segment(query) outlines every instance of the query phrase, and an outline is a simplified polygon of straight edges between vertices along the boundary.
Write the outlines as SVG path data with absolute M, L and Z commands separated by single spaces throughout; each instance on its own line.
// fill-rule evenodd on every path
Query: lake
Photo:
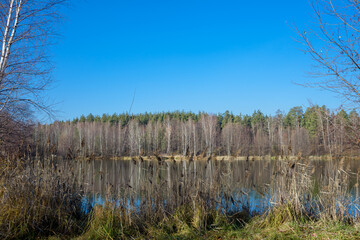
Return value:
M 278 190 L 293 187 L 300 189 L 303 184 L 312 184 L 311 192 L 314 196 L 318 191 L 327 195 L 326 191 L 340 191 L 347 200 L 358 206 L 359 187 L 357 183 L 359 179 L 360 161 L 352 160 L 333 161 L 325 160 L 301 160 L 295 161 L 273 160 L 261 160 L 247 161 L 243 160 L 223 161 L 212 160 L 208 161 L 164 161 L 160 162 L 156 161 L 122 160 L 105 160 L 77 161 L 73 160 L 72 168 L 78 178 L 78 183 L 83 188 L 88 201 L 95 203 L 101 203 L 106 199 L 128 199 L 132 201 L 133 206 L 140 206 L 143 201 L 152 202 L 155 198 L 168 205 L 174 203 L 174 207 L 189 199 L 199 197 L 206 199 L 209 204 L 216 204 L 229 210 L 237 210 L 246 207 L 252 212 L 263 212 L 271 203 L 273 198 L 277 196 Z M 357 208 L 349 207 L 350 214 L 357 214 Z M 292 181 L 298 181 L 297 186 L 293 185 Z M 328 190 L 335 185 L 336 189 Z

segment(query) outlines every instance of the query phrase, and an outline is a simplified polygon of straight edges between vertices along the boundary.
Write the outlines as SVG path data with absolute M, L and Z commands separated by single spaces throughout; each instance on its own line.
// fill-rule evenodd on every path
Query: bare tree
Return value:
M 55 21 L 59 19 L 58 7 L 67 0 L 0 0 L 0 37 L 1 41 L 0 70 L 0 111 L 15 112 L 21 111 L 24 105 L 40 110 L 51 113 L 50 109 L 43 97 L 42 93 L 47 87 L 51 79 L 50 75 L 52 67 L 48 57 L 47 52 L 49 45 L 53 43 L 55 32 Z
M 231 122 L 230 122 L 226 124 L 222 130 L 222 141 L 224 149 L 225 150 L 227 155 L 229 156 L 232 154 L 232 150 L 234 134 L 234 124 Z
M 302 31 L 297 28 L 295 28 L 300 38 L 299 41 L 304 45 L 304 52 L 310 55 L 316 64 L 313 76 L 318 77 L 317 80 L 309 81 L 305 86 L 318 87 L 336 93 L 347 103 L 358 108 L 360 103 L 360 84 L 359 80 L 360 76 L 359 48 L 360 34 L 360 2 L 357 0 L 339 0 L 335 1 L 329 0 L 314 0 L 312 5 L 316 20 L 318 26 Z
M 24 125 L 28 125 L 34 110 L 39 110 L 46 113 L 51 116 L 52 112 L 43 94 L 51 81 L 51 74 L 52 66 L 47 53 L 48 47 L 54 42 L 55 28 L 55 23 L 59 18 L 58 7 L 67 0 L 0 0 L 0 110 L 0 150 L 9 149 L 4 143 L 13 142 L 14 146 L 21 144 L 24 138 L 20 142 L 18 137 L 24 134 L 17 130 L 24 131 Z M 18 139 L 18 141 L 12 141 L 8 138 Z
M 216 134 L 217 126 L 217 120 L 215 115 L 212 115 L 202 114 L 200 121 L 201 121 L 202 128 L 205 141 L 205 145 L 208 151 L 207 154 L 210 155 L 212 154 L 215 147 Z
M 170 118 L 168 115 L 166 118 L 166 130 L 167 146 L 167 154 L 170 154 L 171 152 L 171 138 L 172 128 Z

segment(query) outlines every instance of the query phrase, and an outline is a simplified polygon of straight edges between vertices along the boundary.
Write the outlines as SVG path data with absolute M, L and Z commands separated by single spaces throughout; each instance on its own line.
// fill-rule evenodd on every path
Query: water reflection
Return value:
M 165 162 L 161 165 L 154 161 L 137 162 L 125 160 L 94 160 L 90 161 L 79 161 L 76 165 L 80 181 L 85 187 L 86 193 L 101 195 L 105 195 L 110 187 L 112 191 L 117 192 L 125 187 L 130 187 L 135 192 L 141 189 L 143 182 L 148 181 L 154 184 L 164 179 L 167 185 L 164 191 L 171 187 L 174 182 L 182 181 L 187 182 L 193 182 L 200 181 L 209 183 L 209 187 L 212 187 L 215 175 L 214 172 L 217 171 L 221 173 L 222 182 L 225 180 L 229 188 L 236 190 L 241 189 L 260 188 L 270 183 L 271 176 L 273 173 L 273 162 L 269 161 L 212 161 L 208 162 L 204 161 L 199 161 L 189 162 L 187 161 Z
M 270 197 L 269 189 L 275 176 L 279 173 L 279 161 L 259 160 L 251 161 L 168 161 L 160 163 L 156 161 L 118 160 L 93 160 L 89 161 L 79 161 L 75 163 L 79 181 L 89 198 L 102 202 L 104 196 L 115 195 L 124 195 L 128 194 L 137 199 L 151 199 L 155 194 L 161 195 L 164 200 L 179 202 L 183 201 L 183 196 L 193 196 L 197 194 L 208 194 L 212 193 L 221 195 L 220 199 L 227 199 L 224 204 L 240 202 L 249 201 L 250 211 L 262 211 L 264 204 Z M 295 163 L 297 168 L 302 166 L 308 169 L 313 180 L 320 184 L 328 183 L 334 173 L 333 169 L 343 169 L 349 172 L 349 188 L 354 199 L 358 196 L 359 188 L 357 184 L 360 161 L 353 160 L 341 161 L 307 161 L 303 160 Z M 295 166 L 289 163 L 290 168 Z

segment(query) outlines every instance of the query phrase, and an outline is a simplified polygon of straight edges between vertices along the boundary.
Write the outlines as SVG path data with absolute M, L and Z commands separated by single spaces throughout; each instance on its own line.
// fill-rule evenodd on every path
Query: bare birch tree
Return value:
M 171 117 L 167 116 L 166 121 L 166 130 L 167 146 L 167 154 L 170 154 L 171 152 L 171 138 L 172 128 L 170 118 Z
M 55 21 L 59 19 L 58 7 L 67 0 L 0 0 L 0 37 L 1 41 L 0 68 L 0 113 L 4 111 L 12 113 L 15 112 L 23 111 L 25 106 L 30 106 L 30 108 L 44 111 L 49 114 L 51 111 L 42 94 L 46 89 L 51 81 L 51 74 L 52 66 L 47 54 L 49 45 L 54 44 L 55 28 Z
M 0 0 L 0 111 L 0 150 L 9 149 L 4 143 L 18 145 L 24 140 L 24 136 L 19 140 L 19 136 L 23 134 L 24 126 L 28 124 L 34 110 L 41 111 L 51 116 L 52 112 L 49 104 L 43 94 L 51 81 L 51 75 L 52 65 L 49 60 L 48 53 L 49 46 L 54 43 L 55 29 L 55 22 L 60 16 L 58 7 L 67 0 Z M 17 138 L 18 141 L 12 141 Z

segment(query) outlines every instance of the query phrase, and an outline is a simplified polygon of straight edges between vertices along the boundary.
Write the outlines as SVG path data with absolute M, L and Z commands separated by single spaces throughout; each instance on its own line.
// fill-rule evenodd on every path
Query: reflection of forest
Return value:
M 131 191 L 140 193 L 144 188 L 157 185 L 164 194 L 170 191 L 179 191 L 178 187 L 173 187 L 183 183 L 183 187 L 202 187 L 205 192 L 216 185 L 220 189 L 231 192 L 256 190 L 260 193 L 264 193 L 265 189 L 270 185 L 274 175 L 278 174 L 279 168 L 278 161 L 256 160 L 258 161 L 182 161 L 169 161 L 165 162 L 160 165 L 154 161 L 145 161 L 99 160 L 93 160 L 91 161 L 75 161 L 76 172 L 79 174 L 80 180 L 85 187 L 85 191 L 89 194 L 96 194 L 105 195 L 109 190 L 118 193 L 125 189 L 131 189 Z M 351 173 L 355 173 L 360 169 L 360 162 L 355 160 L 348 160 L 343 163 L 338 161 L 303 161 L 299 164 L 306 164 L 312 174 L 313 179 L 320 183 L 328 184 L 329 171 L 336 169 L 338 164 L 343 164 L 343 168 Z M 353 174 L 353 179 L 357 177 Z

